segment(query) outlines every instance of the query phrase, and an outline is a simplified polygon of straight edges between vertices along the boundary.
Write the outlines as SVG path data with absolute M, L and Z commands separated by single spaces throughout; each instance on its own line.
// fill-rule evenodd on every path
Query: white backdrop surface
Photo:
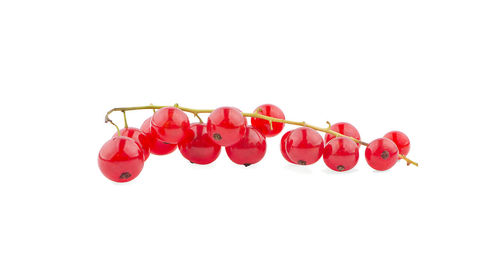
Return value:
M 500 266 L 500 184 L 498 172 L 498 99 L 500 64 L 499 10 L 498 1 L 97 1 L 1 1 L 0 6 L 1 171 L 0 186 L 0 266 L 405 266 Z M 247 168 L 232 164 L 224 152 L 213 165 L 193 166 L 178 153 L 149 159 L 138 179 L 123 185 L 106 180 L 97 167 L 97 152 L 114 133 L 113 126 L 103 124 L 105 111 L 114 107 L 151 104 L 207 108 L 230 105 L 249 112 L 262 103 L 274 103 L 283 109 L 287 118 L 324 126 L 326 121 L 348 121 L 357 127 L 364 141 L 370 141 L 392 130 L 401 130 L 411 138 L 412 146 L 409 157 L 419 162 L 421 167 L 408 167 L 401 162 L 385 173 L 371 170 L 362 156 L 354 170 L 337 174 L 320 162 L 307 167 L 289 165 L 279 153 L 279 137 L 268 139 L 268 151 L 262 162 Z M 138 127 L 151 111 L 129 112 L 129 124 Z M 121 114 L 113 114 L 113 119 L 121 124 Z

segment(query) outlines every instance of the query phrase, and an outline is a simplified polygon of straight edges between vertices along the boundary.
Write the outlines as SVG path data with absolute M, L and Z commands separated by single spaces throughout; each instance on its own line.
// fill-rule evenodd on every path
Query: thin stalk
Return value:
M 124 122 L 125 128 L 128 128 L 128 124 L 126 115 L 126 111 L 122 111 L 124 119 Z

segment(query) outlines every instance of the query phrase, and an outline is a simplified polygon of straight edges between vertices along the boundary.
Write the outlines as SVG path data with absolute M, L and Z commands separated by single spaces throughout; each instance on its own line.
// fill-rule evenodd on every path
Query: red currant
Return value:
M 405 133 L 398 131 L 392 131 L 383 136 L 389 139 L 394 142 L 397 146 L 399 150 L 399 153 L 405 156 L 409 154 L 410 148 L 410 143 L 409 139 Z
M 176 144 L 182 140 L 185 136 L 190 124 L 187 115 L 181 110 L 177 108 L 173 107 L 166 107 L 162 108 L 155 112 L 151 120 L 151 130 L 153 135 L 159 139 L 168 143 Z
M 117 182 L 127 182 L 137 177 L 141 171 L 144 164 L 144 157 L 142 149 L 138 143 L 134 139 L 123 136 L 114 137 L 103 145 L 99 153 L 98 160 L 98 165 L 102 173 L 111 180 Z
M 221 146 L 212 141 L 207 132 L 206 124 L 198 123 L 192 123 L 188 132 L 188 137 L 183 140 L 178 144 L 179 150 L 184 157 L 192 163 L 201 164 L 207 164 L 211 163 L 217 159 L 220 153 Z
M 346 122 L 341 122 L 333 124 L 330 128 L 330 130 L 337 132 L 346 136 L 352 137 L 358 140 L 360 140 L 360 135 L 356 128 L 352 125 Z M 325 142 L 328 143 L 331 139 L 336 138 L 336 136 L 328 133 L 325 136 Z M 357 143 L 358 148 L 361 145 Z
M 365 151 L 365 157 L 369 165 L 373 168 L 377 170 L 382 171 L 387 170 L 394 166 L 397 161 L 399 157 L 399 153 L 398 148 L 394 142 L 386 138 L 380 138 L 371 142 L 367 147 Z
M 339 137 L 333 139 L 329 141 L 325 147 L 323 154 L 323 159 L 326 165 L 331 169 L 339 172 L 346 171 L 351 169 L 357 164 L 359 157 L 359 149 L 356 142 L 349 138 L 345 137 Z
M 268 120 L 257 118 L 251 117 L 251 124 L 257 129 L 266 137 L 271 137 L 275 136 L 281 132 L 284 127 L 284 123 L 276 122 L 272 122 L 272 130 L 271 125 Z M 281 119 L 285 119 L 284 113 L 277 106 L 270 104 L 265 104 L 258 107 L 254 112 L 256 112 L 263 115 Z
M 286 139 L 286 151 L 291 161 L 296 163 L 300 165 L 309 165 L 314 163 L 318 161 L 321 157 L 323 153 L 324 145 L 323 139 L 319 133 L 312 129 L 305 127 L 301 127 L 291 131 L 290 135 Z
M 296 163 L 292 161 L 289 157 L 287 152 L 286 151 L 286 145 L 287 139 L 291 132 L 290 130 L 283 135 L 281 139 L 281 143 L 280 148 L 282 156 L 289 162 L 295 164 L 297 164 Z
M 152 117 L 146 119 L 142 125 L 141 127 L 141 131 L 147 136 L 149 145 L 150 153 L 157 155 L 165 155 L 171 153 L 176 149 L 177 145 L 162 141 L 153 136 L 151 132 L 151 121 Z
M 125 128 L 120 130 L 121 137 L 122 136 L 124 136 L 129 137 L 135 140 L 141 147 L 143 151 L 144 156 L 144 160 L 147 160 L 150 154 L 149 141 L 149 140 L 145 133 L 143 132 L 139 129 L 132 127 L 128 127 L 130 128 Z M 117 132 L 116 134 L 115 132 L 114 137 L 118 136 Z
M 264 157 L 266 150 L 266 139 L 260 131 L 255 128 L 251 126 L 247 126 L 246 132 L 243 138 L 237 143 L 231 146 L 227 146 L 225 149 L 228 156 L 234 163 L 239 164 L 245 165 L 247 167 L 260 161 Z
M 243 137 L 245 133 L 247 124 L 246 119 L 243 115 L 241 111 L 235 108 L 231 107 L 221 107 L 216 109 L 210 114 L 208 118 L 207 125 L 208 133 L 214 142 L 222 146 L 230 146 L 240 141 Z

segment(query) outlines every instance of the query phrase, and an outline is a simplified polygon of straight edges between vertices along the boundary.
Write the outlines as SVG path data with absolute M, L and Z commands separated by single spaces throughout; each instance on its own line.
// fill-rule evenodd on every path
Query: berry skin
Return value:
M 275 136 L 281 132 L 284 127 L 284 123 L 276 122 L 272 122 L 272 130 L 271 128 L 271 124 L 266 120 L 258 118 L 253 118 L 252 116 L 251 120 L 251 124 L 257 129 L 266 137 L 271 137 Z M 263 115 L 281 119 L 285 119 L 284 113 L 277 106 L 270 104 L 265 104 L 258 107 L 254 112 L 256 112 Z
M 296 163 L 292 161 L 289 157 L 287 152 L 286 151 L 286 145 L 287 139 L 291 132 L 292 131 L 288 131 L 282 136 L 281 141 L 280 148 L 282 156 L 289 162 L 295 164 L 297 164 Z
M 358 140 L 360 140 L 360 135 L 356 128 L 352 125 L 346 122 L 341 122 L 333 124 L 330 128 L 330 130 L 337 132 L 346 136 L 352 137 Z M 336 136 L 328 133 L 325 136 L 325 142 L 328 143 L 331 139 L 336 138 Z M 358 148 L 361 144 L 357 144 Z
M 244 165 L 247 167 L 260 161 L 264 157 L 266 150 L 266 139 L 261 132 L 252 126 L 248 126 L 245 134 L 243 138 L 237 143 L 231 146 L 227 146 L 225 149 L 228 156 L 234 163 Z
M 144 156 L 144 160 L 148 159 L 150 154 L 149 141 L 148 137 L 139 129 L 132 127 L 128 127 L 130 128 L 125 128 L 120 130 L 121 137 L 122 136 L 124 136 L 129 137 L 133 139 L 139 144 L 143 151 Z M 115 132 L 114 137 L 118 136 L 117 132 L 116 134 Z
M 138 143 L 134 139 L 123 136 L 118 136 L 113 138 L 104 144 L 101 149 L 98 156 L 98 165 L 102 173 L 109 179 L 115 182 L 127 182 L 137 177 L 140 173 L 144 164 L 144 157 L 142 149 Z
M 243 137 L 245 135 L 247 122 L 241 111 L 235 108 L 231 107 L 221 107 L 216 109 L 209 115 L 207 123 L 207 127 L 208 133 L 214 142 L 222 146 L 230 146 L 240 141 Z
M 178 144 L 179 150 L 184 157 L 192 163 L 201 164 L 207 164 L 211 163 L 217 159 L 220 154 L 221 146 L 212 141 L 207 132 L 206 124 L 198 123 L 192 123 L 188 132 L 188 137 L 183 140 Z
M 157 155 L 165 155 L 171 153 L 176 149 L 177 145 L 162 141 L 154 137 L 151 132 L 151 122 L 152 116 L 144 121 L 140 129 L 145 134 L 148 139 L 150 153 Z
M 325 147 L 323 154 L 323 159 L 326 165 L 332 170 L 340 172 L 349 170 L 353 168 L 357 163 L 359 158 L 359 149 L 357 143 L 351 139 L 346 137 L 339 137 L 333 139 L 329 141 Z
M 371 142 L 367 147 L 365 151 L 365 157 L 369 165 L 375 170 L 384 171 L 389 169 L 395 165 L 399 158 L 399 152 L 398 148 L 394 142 L 386 138 L 380 138 Z
M 185 136 L 190 124 L 187 115 L 181 110 L 177 108 L 173 107 L 166 107 L 160 109 L 153 114 L 151 121 L 151 131 L 154 137 L 165 142 L 172 144 L 176 144 L 182 140 Z
M 285 147 L 288 155 L 291 161 L 296 163 L 300 165 L 309 165 L 314 163 L 318 161 L 321 157 L 323 153 L 324 145 L 323 139 L 319 133 L 312 129 L 305 127 L 301 127 L 291 131 L 291 132 L 286 141 Z
M 405 156 L 409 154 L 410 148 L 410 142 L 408 137 L 403 132 L 397 131 L 392 131 L 383 136 L 388 139 L 389 139 L 394 142 L 397 146 L 399 150 L 399 153 Z

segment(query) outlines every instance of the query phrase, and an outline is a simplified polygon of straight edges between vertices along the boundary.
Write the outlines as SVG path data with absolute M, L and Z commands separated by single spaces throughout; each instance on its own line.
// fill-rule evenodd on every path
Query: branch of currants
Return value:
M 259 114 L 258 111 L 252 113 L 248 113 L 242 112 L 243 117 L 250 117 L 263 119 L 269 121 L 272 128 L 272 122 L 276 122 L 299 126 L 306 127 L 322 132 L 331 134 L 337 137 L 345 137 L 349 138 L 355 142 L 364 146 L 368 146 L 368 143 L 362 141 L 352 137 L 341 134 L 330 129 L 331 124 L 327 120 L 328 127 L 324 128 L 308 124 L 304 121 L 300 122 L 283 119 L 276 118 Z M 120 133 L 119 127 L 109 118 L 110 114 L 116 111 L 121 111 L 124 115 L 125 127 L 128 128 L 125 112 L 135 110 L 143 110 L 150 109 L 155 110 L 171 106 L 148 105 L 146 106 L 126 107 L 122 107 L 114 108 L 108 111 L 105 116 L 105 123 L 110 123 L 115 126 L 118 131 L 118 136 Z M 195 109 L 179 106 L 177 103 L 172 106 L 186 112 L 192 113 L 202 124 L 204 122 L 199 115 L 203 113 L 210 113 L 214 110 L 210 109 Z M 418 163 L 412 160 L 401 154 L 399 154 L 399 158 L 405 160 L 408 166 L 413 165 L 418 166 Z

